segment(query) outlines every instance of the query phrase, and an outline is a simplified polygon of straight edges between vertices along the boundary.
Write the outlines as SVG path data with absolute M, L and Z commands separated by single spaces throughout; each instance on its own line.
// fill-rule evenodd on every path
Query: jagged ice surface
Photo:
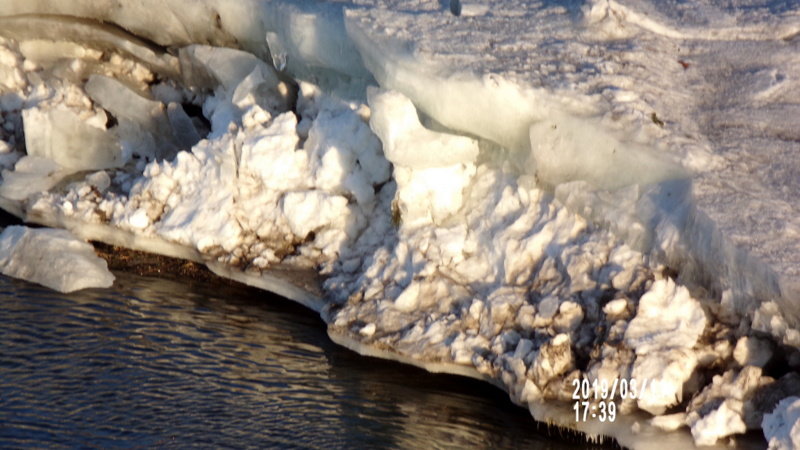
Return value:
M 0 0 L 0 21 L 9 40 L 0 49 L 0 102 L 5 120 L 2 134 L 3 206 L 26 218 L 102 234 L 108 240 L 204 261 L 217 272 L 258 284 L 284 266 L 322 276 L 322 296 L 286 291 L 322 311 L 332 338 L 359 351 L 494 381 L 536 417 L 597 434 L 609 434 L 636 448 L 716 443 L 749 429 L 764 428 L 769 439 L 786 433 L 765 422 L 780 399 L 800 394 L 798 309 L 797 118 L 798 9 L 787 2 L 654 2 L 634 0 L 553 3 L 510 0 L 445 2 L 303 1 L 128 1 L 109 9 L 101 2 L 21 2 Z M 569 409 L 572 379 L 650 379 L 659 387 L 638 399 L 620 399 L 618 423 L 576 422 Z M 80 19 L 24 14 L 68 14 L 115 24 L 175 51 L 165 52 L 121 31 Z

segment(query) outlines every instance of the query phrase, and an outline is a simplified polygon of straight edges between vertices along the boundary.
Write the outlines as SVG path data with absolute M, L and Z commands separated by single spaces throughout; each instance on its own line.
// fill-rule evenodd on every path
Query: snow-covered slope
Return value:
M 124 1 L 117 8 L 101 1 L 23 2 L 0 0 L 0 34 L 13 38 L 0 46 L 0 104 L 5 122 L 0 137 L 2 207 L 30 220 L 69 228 L 81 236 L 202 261 L 218 273 L 276 291 L 322 312 L 334 340 L 365 353 L 486 379 L 502 386 L 536 417 L 597 434 L 608 434 L 637 447 L 712 443 L 760 426 L 779 399 L 800 393 L 800 203 L 800 123 L 800 7 L 787 2 L 746 1 L 720 2 L 455 0 L 435 2 L 354 0 L 350 1 Z M 573 381 L 650 380 L 651 391 L 617 400 L 615 421 L 575 419 Z

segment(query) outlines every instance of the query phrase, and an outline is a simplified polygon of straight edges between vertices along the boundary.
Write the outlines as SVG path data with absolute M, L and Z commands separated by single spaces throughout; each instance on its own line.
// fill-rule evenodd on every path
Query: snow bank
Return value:
M 8 276 L 34 282 L 65 293 L 87 288 L 106 288 L 113 284 L 114 276 L 108 271 L 106 262 L 96 255 L 91 245 L 74 237 L 71 233 L 65 230 L 49 229 L 35 229 L 19 226 L 9 226 L 0 235 L 0 272 Z
M 333 339 L 361 352 L 493 381 L 537 418 L 598 435 L 612 435 L 629 446 L 715 444 L 759 427 L 779 399 L 799 394 L 800 337 L 797 169 L 797 8 L 760 2 L 660 7 L 646 0 L 590 1 L 585 3 L 354 1 L 130 1 L 111 9 L 101 2 L 0 2 L 0 22 L 18 42 L 1 41 L 0 104 L 6 124 L 1 132 L 2 206 L 26 218 L 69 228 L 116 243 L 193 258 L 226 276 L 283 293 L 321 312 Z M 575 421 L 573 381 L 649 380 L 650 389 L 637 398 L 617 398 L 618 422 Z M 94 22 L 42 14 L 71 14 L 116 24 L 169 50 Z M 53 135 L 76 140 L 62 150 Z M 89 125 L 62 127 L 76 118 L 89 119 Z

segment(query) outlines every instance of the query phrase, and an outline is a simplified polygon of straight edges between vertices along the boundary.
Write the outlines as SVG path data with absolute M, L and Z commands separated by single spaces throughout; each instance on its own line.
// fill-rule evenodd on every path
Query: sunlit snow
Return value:
M 739 443 L 746 430 L 762 429 L 774 448 L 797 446 L 796 405 L 784 399 L 800 395 L 800 133 L 800 7 L 787 1 L 661 2 L 646 0 L 525 1 L 297 0 L 126 0 L 114 9 L 99 1 L 0 1 L 0 169 L 0 206 L 26 220 L 69 229 L 79 237 L 203 262 L 218 274 L 280 293 L 320 312 L 334 341 L 365 354 L 479 378 L 501 386 L 536 418 L 641 449 Z M 574 382 L 584 379 L 594 386 L 635 380 L 652 384 L 641 395 L 615 399 L 615 421 L 576 420 Z

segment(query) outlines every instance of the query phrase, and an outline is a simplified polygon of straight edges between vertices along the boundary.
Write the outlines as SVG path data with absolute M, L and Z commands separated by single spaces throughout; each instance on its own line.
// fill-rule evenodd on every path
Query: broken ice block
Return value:
M 65 169 L 50 159 L 37 156 L 25 156 L 17 162 L 13 171 L 3 170 L 3 182 L 0 186 L 0 196 L 12 200 L 26 200 L 31 194 L 47 191 L 75 170 Z
M 214 88 L 220 86 L 231 94 L 236 86 L 257 68 L 261 68 L 265 82 L 275 87 L 279 81 L 274 69 L 252 54 L 247 52 L 233 49 L 200 45 L 191 45 L 180 50 L 181 71 L 184 75 L 184 82 L 190 86 L 197 86 L 203 88 Z
M 108 270 L 106 262 L 96 255 L 91 245 L 74 237 L 71 233 L 65 230 L 47 229 L 32 229 L 21 226 L 12 226 L 5 229 L 0 235 L 0 271 L 5 275 L 37 283 L 61 292 L 69 292 L 92 287 L 110 287 L 115 277 Z
M 127 146 L 132 146 L 135 152 L 147 157 L 162 159 L 168 158 L 180 149 L 180 145 L 175 137 L 163 103 L 145 98 L 135 92 L 119 81 L 105 76 L 93 75 L 85 85 L 85 89 L 90 98 L 116 117 L 119 122 L 119 127 L 115 130 L 119 136 L 121 142 Z
M 88 123 L 70 109 L 60 107 L 48 110 L 35 108 L 24 110 L 22 114 L 26 146 L 28 155 L 47 158 L 68 169 L 81 170 L 96 170 L 123 166 L 127 159 L 114 136 L 103 129 Z

